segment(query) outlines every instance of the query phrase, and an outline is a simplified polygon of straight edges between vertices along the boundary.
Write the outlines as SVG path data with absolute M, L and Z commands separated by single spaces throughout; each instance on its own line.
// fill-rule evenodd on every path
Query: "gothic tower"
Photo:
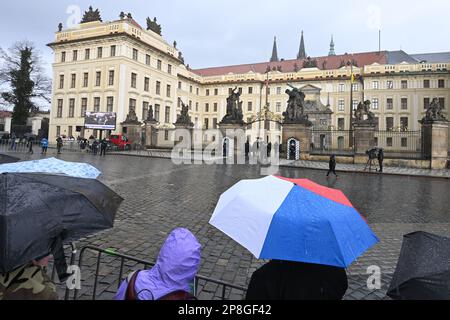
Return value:
M 303 30 L 301 34 L 301 39 L 299 51 L 297 57 L 297 59 L 306 59 L 306 54 L 304 38 Z
M 278 62 L 279 60 L 278 56 L 277 49 L 276 37 L 274 37 L 274 42 L 273 47 L 272 56 L 270 60 L 270 62 Z

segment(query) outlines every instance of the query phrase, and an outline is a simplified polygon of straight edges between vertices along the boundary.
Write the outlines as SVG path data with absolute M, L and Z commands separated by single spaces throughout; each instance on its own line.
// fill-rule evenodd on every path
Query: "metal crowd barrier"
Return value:
M 101 260 L 102 256 L 111 256 L 120 259 L 120 267 L 118 271 L 118 289 L 121 283 L 124 279 L 124 270 L 125 262 L 128 261 L 143 265 L 144 269 L 155 266 L 152 262 L 116 252 L 110 249 L 104 249 L 93 246 L 85 246 L 80 251 L 78 263 L 78 267 L 82 270 L 83 260 L 87 250 L 96 252 L 97 254 L 96 269 L 94 277 L 94 283 L 92 295 L 92 299 L 96 301 L 100 267 L 102 262 Z M 198 292 L 199 281 L 207 283 L 212 283 L 222 287 L 221 295 L 220 296 L 221 300 L 226 300 L 226 295 L 227 289 L 234 290 L 242 292 L 243 296 L 245 295 L 247 289 L 246 288 L 222 281 L 213 279 L 199 274 L 195 279 L 194 284 L 194 295 L 197 296 Z M 71 266 L 75 261 L 76 249 L 72 244 L 71 253 Z M 70 300 L 70 290 L 66 287 L 65 296 L 65 300 Z M 74 289 L 73 300 L 77 300 L 78 298 L 79 290 Z M 53 278 L 54 271 L 51 277 Z

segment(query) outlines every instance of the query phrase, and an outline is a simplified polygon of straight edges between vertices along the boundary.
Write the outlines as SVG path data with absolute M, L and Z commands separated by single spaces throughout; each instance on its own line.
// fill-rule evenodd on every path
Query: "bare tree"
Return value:
M 11 48 L 6 51 L 0 48 L 0 61 L 2 62 L 0 66 L 0 104 L 7 107 L 14 106 L 13 117 L 13 124 L 20 125 L 25 125 L 29 114 L 38 110 L 38 101 L 42 99 L 50 104 L 51 84 L 51 80 L 43 74 L 42 59 L 32 43 L 24 41 L 15 43 Z

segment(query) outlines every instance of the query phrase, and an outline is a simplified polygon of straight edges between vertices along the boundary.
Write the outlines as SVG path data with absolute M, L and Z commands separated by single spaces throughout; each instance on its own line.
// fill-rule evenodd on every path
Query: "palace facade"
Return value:
M 189 105 L 191 117 L 196 129 L 216 129 L 226 112 L 226 100 L 230 91 L 237 87 L 240 91 L 245 121 L 251 123 L 247 128 L 247 134 L 252 141 L 259 137 L 272 142 L 280 142 L 282 126 L 276 122 L 258 122 L 262 112 L 268 112 L 279 119 L 286 108 L 287 96 L 285 92 L 292 85 L 305 92 L 307 102 L 314 116 L 314 129 L 333 130 L 350 130 L 351 108 L 355 108 L 360 101 L 370 100 L 379 131 L 420 131 L 419 122 L 433 98 L 438 98 L 448 116 L 450 97 L 450 53 L 407 54 L 403 51 L 386 51 L 336 55 L 333 40 L 330 44 L 330 53 L 326 56 L 313 58 L 307 57 L 305 44 L 302 33 L 300 48 L 296 58 L 291 60 L 279 59 L 275 40 L 272 56 L 269 62 L 201 69 L 192 69 L 184 63 L 182 55 L 176 44 L 168 44 L 161 35 L 161 27 L 149 18 L 145 29 L 129 15 L 121 14 L 118 20 L 104 22 L 90 10 L 76 28 L 64 30 L 61 24 L 53 42 L 48 45 L 54 50 L 53 79 L 54 79 L 49 138 L 54 139 L 59 135 L 88 137 L 92 135 L 97 136 L 98 132 L 84 129 L 84 117 L 86 112 L 117 112 L 117 133 L 122 133 L 122 124 L 133 109 L 141 123 L 146 120 L 149 107 L 153 106 L 154 116 L 158 123 L 158 144 L 163 147 L 172 145 L 173 124 L 181 109 L 180 100 Z M 195 130 L 195 138 L 207 142 L 214 139 L 214 134 Z

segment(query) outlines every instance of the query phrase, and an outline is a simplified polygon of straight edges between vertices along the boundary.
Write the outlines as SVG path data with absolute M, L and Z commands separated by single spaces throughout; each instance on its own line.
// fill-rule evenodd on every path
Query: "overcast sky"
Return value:
M 330 36 L 334 35 L 337 54 L 378 50 L 378 28 L 382 29 L 382 49 L 397 50 L 401 48 L 409 53 L 437 52 L 450 51 L 450 0 L 429 0 L 425 1 L 411 0 L 347 0 L 331 1 L 317 0 L 313 1 L 275 0 L 131 0 L 124 1 L 114 0 L 19 0 L 9 1 L 1 0 L 0 11 L 2 15 L 0 33 L 0 47 L 9 48 L 14 41 L 27 39 L 33 41 L 41 52 L 46 62 L 49 71 L 53 53 L 44 45 L 52 41 L 59 22 L 70 23 L 71 15 L 68 11 L 73 5 L 77 6 L 84 12 L 91 5 L 100 10 L 103 21 L 110 21 L 117 18 L 121 11 L 132 13 L 134 18 L 144 27 L 146 16 L 156 17 L 161 24 L 164 38 L 171 44 L 175 39 L 186 60 L 192 68 L 198 68 L 267 61 L 270 57 L 273 43 L 273 37 L 277 36 L 279 58 L 294 59 L 298 51 L 301 30 L 304 30 L 307 54 L 311 56 L 328 55 Z

